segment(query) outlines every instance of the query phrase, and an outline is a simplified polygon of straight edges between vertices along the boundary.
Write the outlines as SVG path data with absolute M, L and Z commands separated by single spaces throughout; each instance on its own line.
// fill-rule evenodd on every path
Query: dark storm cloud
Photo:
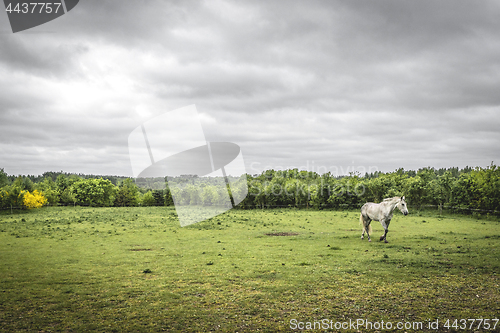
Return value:
M 177 37 L 184 37 L 181 44 L 176 42 L 176 32 L 164 39 L 164 57 L 173 57 L 176 61 L 172 66 L 155 67 L 153 72 L 143 72 L 152 82 L 150 86 L 166 97 L 172 97 L 169 92 L 191 98 L 210 96 L 214 98 L 241 97 L 266 98 L 260 106 L 280 107 L 292 105 L 313 107 L 317 110 L 344 110 L 349 107 L 378 109 L 385 106 L 390 108 L 401 107 L 418 110 L 427 108 L 442 109 L 478 105 L 497 105 L 499 96 L 494 91 L 498 84 L 499 46 L 495 34 L 500 25 L 493 18 L 498 8 L 459 4 L 452 7 L 426 1 L 419 8 L 409 2 L 388 3 L 381 2 L 336 2 L 324 8 L 317 2 L 300 3 L 288 2 L 286 8 L 273 4 L 254 8 L 257 19 L 237 23 L 224 17 L 217 17 L 207 9 L 198 11 L 192 20 L 199 19 L 199 26 L 193 27 L 189 20 L 177 29 Z M 242 111 L 257 112 L 254 101 L 246 101 L 238 106 Z M 190 54 L 183 58 L 186 48 Z
M 0 64 L 6 68 L 12 73 L 19 72 L 25 72 L 33 75 L 45 77 L 50 76 L 70 75 L 78 69 L 75 59 L 88 49 L 80 44 L 65 44 L 55 43 L 51 40 L 39 35 L 30 35 L 28 34 L 21 37 L 6 35 L 1 35 L 2 45 L 0 49 Z
M 383 171 L 390 171 L 400 167 L 487 165 L 499 155 L 500 67 L 500 7 L 496 2 L 434 1 L 285 1 L 236 3 L 228 1 L 85 1 L 61 18 L 35 29 L 52 33 L 1 35 L 0 60 L 0 152 L 7 171 L 26 170 L 70 169 L 83 172 L 131 174 L 126 144 L 128 134 L 142 122 L 164 112 L 193 103 L 197 105 L 208 140 L 237 142 L 240 146 L 248 166 L 306 166 L 339 167 L 374 166 Z M 28 166 L 26 160 L 32 160 L 37 167 Z

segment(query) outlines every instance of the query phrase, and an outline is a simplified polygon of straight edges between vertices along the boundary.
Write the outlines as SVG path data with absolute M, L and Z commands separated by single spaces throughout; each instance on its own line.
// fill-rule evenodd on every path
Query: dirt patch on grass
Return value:
M 133 248 L 128 250 L 132 251 L 152 251 L 152 249 L 148 248 Z
M 277 232 L 273 233 L 267 233 L 264 235 L 271 236 L 295 236 L 299 235 L 298 233 L 294 232 Z

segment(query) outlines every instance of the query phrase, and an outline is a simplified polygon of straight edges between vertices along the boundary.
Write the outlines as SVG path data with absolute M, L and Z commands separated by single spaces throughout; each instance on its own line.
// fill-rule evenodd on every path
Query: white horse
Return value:
M 361 237 L 362 240 L 366 231 L 369 242 L 370 240 L 371 226 L 370 224 L 372 220 L 379 221 L 385 230 L 384 234 L 380 237 L 380 241 L 384 240 L 387 243 L 386 237 L 389 225 L 396 207 L 402 212 L 405 216 L 409 214 L 405 200 L 405 197 L 396 197 L 384 199 L 383 202 L 377 204 L 372 202 L 366 203 L 361 207 L 360 224 L 363 224 L 363 231 Z

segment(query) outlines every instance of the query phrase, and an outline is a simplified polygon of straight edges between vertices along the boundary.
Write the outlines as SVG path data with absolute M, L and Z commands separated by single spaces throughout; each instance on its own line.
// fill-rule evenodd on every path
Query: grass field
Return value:
M 487 331 L 481 328 L 461 330 L 458 324 L 448 330 L 443 327 L 447 320 L 478 318 L 500 318 L 500 222 L 496 220 L 479 220 L 459 215 L 438 216 L 436 212 L 411 212 L 407 218 L 396 212 L 389 229 L 388 244 L 376 241 L 383 230 L 379 223 L 373 225 L 373 241 L 360 240 L 359 212 L 320 211 L 288 209 L 266 210 L 233 210 L 207 221 L 181 228 L 173 207 L 121 208 L 47 207 L 35 211 L 0 212 L 0 332 L 80 332 L 84 331 L 125 332 L 173 331 L 192 332 L 225 331 L 230 332 L 291 331 L 326 318 L 333 331 L 376 331 L 367 326 L 334 329 L 334 324 L 363 319 L 372 323 L 391 322 L 393 332 L 396 324 L 422 322 L 422 328 L 408 328 L 400 331 L 438 332 L 428 327 L 438 319 L 439 330 L 464 332 Z

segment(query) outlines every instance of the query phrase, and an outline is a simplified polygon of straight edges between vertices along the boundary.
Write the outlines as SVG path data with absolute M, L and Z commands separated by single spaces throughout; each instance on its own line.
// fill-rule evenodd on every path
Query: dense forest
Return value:
M 231 191 L 244 191 L 248 188 L 248 195 L 237 207 L 244 209 L 283 207 L 290 207 L 322 209 L 349 209 L 358 208 L 366 202 L 379 202 L 388 197 L 405 195 L 410 207 L 419 208 L 426 206 L 457 209 L 463 212 L 473 212 L 477 214 L 500 214 L 500 169 L 492 163 L 489 167 L 436 169 L 431 167 L 423 168 L 416 171 L 400 169 L 390 173 L 377 172 L 363 175 L 351 173 L 347 176 L 335 176 L 330 173 L 318 174 L 314 172 L 295 169 L 287 170 L 266 170 L 260 174 L 248 175 L 233 183 Z M 27 208 L 36 208 L 46 205 L 128 206 L 154 206 L 173 205 L 172 194 L 168 184 L 182 185 L 171 189 L 182 192 L 182 204 L 219 205 L 223 197 L 222 191 L 227 191 L 223 179 L 192 176 L 183 176 L 171 179 L 132 179 L 127 177 L 74 174 L 59 172 L 47 172 L 40 176 L 16 176 L 8 175 L 0 168 L 0 205 L 2 209 Z

